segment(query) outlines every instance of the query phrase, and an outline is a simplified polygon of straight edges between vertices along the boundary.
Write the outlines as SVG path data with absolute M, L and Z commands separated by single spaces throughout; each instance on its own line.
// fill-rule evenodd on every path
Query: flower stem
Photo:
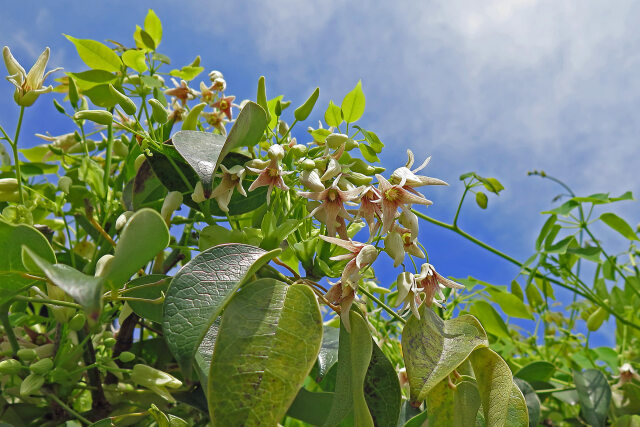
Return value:
M 52 393 L 46 393 L 46 394 L 68 413 L 74 417 L 79 421 L 80 421 L 85 424 L 90 425 L 93 423 L 87 419 L 74 410 L 66 404 L 60 399 Z
M 14 332 L 8 317 L 9 304 L 7 303 L 0 306 L 0 320 L 7 336 L 9 340 L 12 350 L 14 357 L 20 348 L 18 343 Z
M 10 143 L 13 153 L 17 182 L 18 180 L 18 191 L 20 199 L 21 204 L 24 205 L 24 195 L 22 185 L 21 172 L 19 160 L 18 155 L 18 140 L 20 132 L 23 119 L 24 111 L 25 106 L 21 106 L 18 121 L 14 138 L 12 143 Z
M 400 316 L 392 309 L 366 289 L 362 287 L 359 287 L 359 290 L 366 295 L 371 299 L 376 302 L 379 306 L 389 313 L 390 315 L 403 324 L 406 324 L 406 320 L 404 319 Z
M 54 300 L 42 298 L 28 297 L 18 295 L 13 298 L 16 300 L 27 302 L 55 305 L 57 306 L 73 308 L 77 309 L 81 309 L 83 307 L 78 304 L 71 302 L 58 300 Z

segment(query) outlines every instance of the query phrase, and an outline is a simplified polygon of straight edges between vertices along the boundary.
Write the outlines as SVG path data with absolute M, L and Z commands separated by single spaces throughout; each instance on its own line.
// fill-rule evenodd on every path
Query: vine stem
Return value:
M 15 356 L 20 348 L 16 337 L 8 317 L 8 312 L 9 306 L 8 304 L 4 304 L 0 306 L 0 320 L 7 336 L 12 349 L 13 355 Z
M 48 393 L 47 391 L 47 395 L 59 405 L 68 413 L 74 417 L 79 421 L 80 421 L 85 424 L 90 425 L 92 424 L 92 422 L 85 418 L 66 404 L 53 393 Z
M 362 287 L 359 287 L 359 290 L 366 295 L 374 301 L 382 308 L 386 311 L 393 317 L 397 320 L 401 322 L 403 325 L 406 324 L 406 320 L 404 319 L 400 316 L 392 309 L 366 289 Z
M 42 298 L 27 297 L 18 295 L 13 298 L 16 300 L 28 302 L 47 304 L 78 309 L 82 309 L 82 307 L 78 304 L 71 302 L 58 300 L 54 300 Z
M 450 230 L 464 237 L 479 246 L 510 262 L 524 270 L 531 275 L 548 280 L 548 281 L 573 292 L 579 295 L 597 305 L 602 307 L 623 323 L 628 325 L 636 329 L 640 330 L 640 326 L 625 319 L 609 307 L 603 305 L 585 293 L 558 280 L 550 278 L 530 269 L 514 258 L 483 242 L 460 229 L 457 225 L 448 224 L 430 217 L 413 209 L 411 211 L 420 218 L 446 229 Z

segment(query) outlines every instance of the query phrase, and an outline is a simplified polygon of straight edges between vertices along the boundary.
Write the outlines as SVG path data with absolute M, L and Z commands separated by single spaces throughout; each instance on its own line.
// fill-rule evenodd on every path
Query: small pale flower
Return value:
M 275 187 L 279 188 L 283 191 L 288 191 L 289 187 L 284 183 L 283 176 L 293 172 L 284 172 L 276 159 L 272 159 L 267 166 L 262 169 L 256 169 L 247 166 L 247 169 L 258 174 L 258 178 L 253 182 L 249 188 L 249 191 L 253 191 L 256 188 L 263 186 L 268 186 L 267 199 L 267 203 L 270 203 L 270 195 L 273 188 Z
M 423 289 L 419 288 L 414 275 L 408 272 L 403 272 L 398 275 L 396 282 L 398 292 L 396 302 L 397 300 L 397 306 L 403 305 L 402 310 L 406 309 L 410 309 L 416 318 L 420 320 L 419 308 L 423 301 L 421 293 L 422 293 Z
M 357 200 L 362 190 L 361 186 L 351 190 L 342 191 L 338 186 L 339 176 L 328 189 L 317 192 L 298 192 L 299 195 L 306 198 L 322 202 L 320 206 L 316 207 L 310 214 L 311 217 L 316 213 L 322 210 L 325 214 L 326 224 L 328 235 L 331 237 L 335 236 L 336 230 L 337 219 L 339 215 L 346 218 L 350 218 L 344 207 L 344 203 Z
M 360 271 L 374 262 L 378 254 L 377 250 L 373 245 L 330 237 L 321 235 L 320 238 L 325 241 L 336 245 L 348 250 L 349 253 L 331 257 L 330 260 L 349 260 L 343 271 L 341 278 L 341 283 L 346 283 L 355 288 L 358 280 Z
M 640 381 L 640 376 L 634 368 L 628 363 L 624 363 L 623 365 L 619 367 L 619 375 L 617 376 L 619 380 L 616 386 L 619 387 L 634 380 Z
M 224 92 L 226 88 L 226 81 L 222 78 L 216 78 L 213 82 L 212 86 L 210 88 L 213 90 L 220 92 Z
M 419 229 L 418 218 L 414 213 L 409 210 L 404 209 L 401 214 L 398 222 L 405 227 L 411 232 L 411 239 L 416 240 L 418 236 Z
M 212 103 L 216 95 L 213 90 L 209 87 L 203 82 L 200 82 L 200 95 L 202 102 L 204 102 L 208 104 Z
M 224 113 L 228 120 L 232 120 L 232 114 L 231 109 L 233 105 L 232 103 L 235 99 L 235 96 L 229 96 L 225 97 L 222 97 L 216 102 L 212 104 L 212 107 L 217 108 L 220 112 Z
M 183 106 L 190 100 L 194 99 L 198 94 L 198 92 L 190 88 L 185 80 L 181 80 L 179 85 L 176 80 L 172 78 L 171 80 L 175 87 L 171 89 L 165 90 L 165 94 L 174 97 L 179 100 Z
M 407 150 L 408 157 L 408 161 L 405 167 L 397 168 L 390 177 L 390 182 L 396 184 L 403 182 L 409 187 L 415 187 L 427 185 L 448 185 L 447 183 L 439 179 L 425 176 L 416 175 L 416 173 L 420 171 L 427 166 L 430 161 L 431 157 L 429 157 L 417 168 L 413 170 L 410 170 L 414 162 L 414 156 L 411 150 Z
M 223 172 L 221 175 L 221 183 L 215 188 L 211 194 L 211 198 L 215 198 L 220 209 L 224 212 L 229 212 L 228 205 L 234 190 L 235 189 L 241 194 L 246 197 L 246 193 L 244 188 L 242 185 L 242 180 L 245 174 L 245 169 L 239 165 L 234 166 L 230 169 L 227 169 L 224 165 L 220 165 Z
M 203 187 L 201 182 L 199 181 L 198 181 L 195 186 L 193 192 L 191 196 L 192 200 L 196 203 L 201 203 L 208 199 L 207 198 L 204 193 Z
M 360 200 L 360 206 L 357 213 L 358 216 L 365 219 L 369 227 L 371 238 L 375 235 L 380 225 L 378 219 L 382 217 L 381 196 L 379 191 L 374 186 L 367 186 L 363 191 Z
M 285 155 L 284 148 L 279 144 L 274 144 L 270 146 L 268 150 L 267 155 L 271 160 L 274 160 L 279 161 L 283 159 Z
M 300 174 L 300 181 L 304 186 L 308 188 L 314 192 L 319 192 L 324 190 L 325 188 L 320 179 L 320 177 L 316 169 L 310 170 L 303 170 Z
M 411 204 L 422 204 L 426 206 L 431 205 L 432 202 L 420 195 L 415 194 L 404 187 L 404 180 L 394 186 L 381 175 L 376 174 L 379 183 L 378 188 L 381 195 L 383 226 L 383 234 L 389 231 L 392 227 L 396 217 L 398 209 L 401 208 L 404 210 L 409 208 Z
M 208 124 L 219 131 L 222 135 L 226 135 L 226 130 L 225 126 L 227 122 L 223 113 L 218 111 L 212 112 L 206 112 L 202 114 Z
M 400 233 L 394 232 L 389 232 L 384 239 L 384 249 L 387 253 L 394 261 L 394 267 L 398 267 L 399 265 L 403 263 L 405 256 L 404 245 L 402 237 Z
M 168 120 L 170 121 L 177 122 L 182 121 L 186 114 L 186 110 L 182 104 L 174 99 L 171 104 L 171 107 L 169 111 Z
M 435 268 L 430 263 L 426 263 L 422 265 L 420 274 L 416 275 L 415 278 L 417 285 L 425 291 L 425 302 L 429 307 L 434 303 L 439 306 L 441 301 L 445 299 L 441 289 L 447 287 L 453 289 L 464 289 L 464 286 L 444 277 L 436 272 Z M 433 298 L 437 295 L 441 298 L 437 301 Z
M 341 321 L 347 331 L 350 332 L 350 324 L 349 313 L 355 297 L 355 290 L 350 286 L 342 286 L 341 280 L 334 284 L 333 284 L 329 291 L 325 294 L 325 298 L 332 304 L 339 304 L 340 308 L 340 315 Z
M 211 81 L 212 82 L 216 81 L 215 80 L 220 78 L 221 79 L 223 78 L 223 74 L 219 71 L 217 70 L 213 70 L 209 72 L 208 76 Z
M 17 104 L 24 107 L 31 106 L 41 94 L 47 93 L 53 91 L 53 86 L 49 86 L 43 87 L 44 80 L 52 73 L 62 68 L 57 68 L 48 72 L 45 75 L 45 69 L 49 59 L 50 53 L 49 46 L 44 50 L 28 73 L 25 70 L 13 56 L 8 46 L 3 46 L 3 58 L 9 74 L 6 79 L 15 85 L 16 89 L 14 95 L 14 99 Z

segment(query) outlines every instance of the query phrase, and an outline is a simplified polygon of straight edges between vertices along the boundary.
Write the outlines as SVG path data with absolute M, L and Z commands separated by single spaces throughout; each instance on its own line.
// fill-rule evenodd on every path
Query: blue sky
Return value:
M 640 4 L 631 1 L 603 2 L 522 0 L 373 2 L 328 0 L 316 3 L 287 0 L 233 2 L 229 1 L 43 2 L 27 0 L 4 3 L 0 43 L 10 45 L 14 54 L 27 68 L 47 44 L 53 49 L 50 64 L 74 72 L 85 68 L 62 32 L 81 38 L 112 39 L 131 45 L 134 26 L 142 23 L 147 9 L 152 6 L 163 22 L 165 36 L 159 50 L 171 57 L 175 66 L 187 65 L 200 53 L 205 70 L 218 69 L 226 75 L 229 93 L 253 100 L 258 76 L 266 75 L 268 95 L 284 94 L 297 105 L 318 85 L 322 90 L 310 124 L 316 125 L 330 99 L 338 102 L 361 78 L 368 103 L 361 125 L 376 132 L 387 145 L 382 162 L 389 169 L 403 165 L 406 147 L 412 149 L 419 160 L 428 155 L 434 156 L 426 172 L 449 182 L 451 187 L 429 189 L 427 196 L 435 202 L 426 213 L 450 222 L 463 189 L 456 177 L 470 170 L 500 179 L 506 188 L 500 197 L 490 197 L 488 211 L 480 211 L 471 201 L 463 210 L 461 224 L 468 232 L 524 261 L 533 250 L 533 240 L 545 219 L 538 213 L 548 208 L 560 189 L 548 181 L 526 176 L 529 170 L 542 169 L 566 181 L 578 193 L 640 191 L 636 170 L 640 124 L 640 30 L 636 23 Z M 424 224 L 421 236 L 433 262 L 443 274 L 461 277 L 471 275 L 496 284 L 508 284 L 516 271 L 513 267 L 449 232 Z M 39 142 L 32 134 L 47 131 L 56 134 L 70 130 L 52 107 L 50 98 L 42 97 L 26 114 L 22 143 L 28 146 Z M 0 121 L 11 130 L 18 112 L 13 102 L 1 102 Z M 634 225 L 639 221 L 639 204 L 627 202 L 616 209 Z M 0 85 L 0 96 L 9 100 L 13 90 L 8 82 Z M 303 128 L 296 134 L 304 141 Z M 620 244 L 613 236 L 608 243 Z

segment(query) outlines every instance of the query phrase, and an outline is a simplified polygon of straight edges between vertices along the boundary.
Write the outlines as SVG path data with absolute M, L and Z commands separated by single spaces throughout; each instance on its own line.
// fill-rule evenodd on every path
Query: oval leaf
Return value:
M 308 286 L 296 284 L 290 286 L 273 279 L 261 279 L 245 286 L 233 298 L 224 312 L 212 360 L 208 388 L 209 410 L 211 419 L 220 426 L 245 425 L 275 425 L 280 422 L 294 399 L 311 369 L 319 351 L 322 337 L 322 319 L 315 295 Z
M 279 249 L 268 253 L 257 247 L 241 244 L 227 244 L 214 247 L 202 252 L 185 265 L 174 277 L 165 297 L 164 308 L 163 330 L 168 346 L 185 372 L 190 373 L 195 352 L 212 324 L 246 277 L 253 275 L 257 269 L 279 253 Z
M 344 119 L 347 123 L 352 123 L 358 120 L 364 112 L 365 108 L 365 97 L 362 88 L 362 84 L 360 80 L 354 89 L 347 94 L 342 101 L 341 108 Z
M 111 49 L 107 46 L 97 41 L 88 39 L 77 39 L 68 35 L 64 36 L 74 44 L 80 57 L 84 63 L 92 69 L 96 69 L 114 72 L 120 71 L 122 64 L 119 56 Z
M 161 323 L 163 319 L 163 304 L 152 301 L 161 298 L 168 288 L 170 281 L 170 277 L 160 274 L 153 274 L 137 278 L 127 283 L 124 296 L 149 300 L 150 301 L 133 300 L 129 300 L 128 303 L 133 311 L 139 316 L 157 323 Z
M 606 421 L 612 394 L 611 389 L 604 374 L 600 370 L 594 369 L 589 369 L 582 372 L 574 371 L 574 381 L 583 416 L 589 424 L 595 427 L 605 426 Z
M 638 237 L 633 229 L 624 219 L 613 213 L 605 213 L 600 216 L 600 218 L 603 222 L 626 238 L 630 240 L 639 240 Z
M 122 54 L 122 59 L 125 65 L 126 65 L 139 73 L 142 73 L 148 69 L 145 59 L 145 55 L 144 51 L 140 50 L 131 49 L 126 51 Z
M 407 321 L 402 334 L 402 350 L 410 386 L 411 401 L 423 401 L 431 389 L 449 374 L 469 356 L 474 349 L 488 345 L 486 335 L 477 320 L 472 316 L 467 315 L 454 319 L 444 321 L 429 308 L 422 305 L 420 320 L 413 316 Z
M 396 426 L 400 414 L 402 395 L 397 373 L 394 367 L 374 341 L 373 341 L 371 358 L 365 379 L 364 390 L 366 402 L 374 422 L 375 426 Z

